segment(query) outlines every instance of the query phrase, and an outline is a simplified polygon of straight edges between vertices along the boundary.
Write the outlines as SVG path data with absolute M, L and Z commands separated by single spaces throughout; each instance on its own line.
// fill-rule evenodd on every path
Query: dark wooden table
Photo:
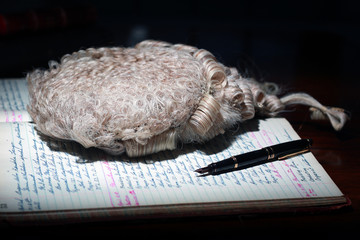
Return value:
M 316 214 L 281 214 L 238 216 L 224 216 L 154 220 L 143 220 L 127 222 L 105 222 L 86 224 L 66 225 L 47 227 L 15 228 L 5 229 L 17 236 L 31 236 L 38 239 L 47 239 L 54 235 L 66 239 L 73 237 L 91 238 L 95 239 L 113 236 L 120 238 L 138 238 L 152 237 L 169 239 L 174 238 L 179 239 L 183 237 L 190 238 L 215 239 L 266 239 L 270 238 L 277 239 L 306 239 L 310 238 L 327 239 L 336 239 L 355 236 L 360 227 L 360 156 L 359 105 L 357 99 L 358 84 L 354 82 L 354 88 L 339 88 L 337 79 L 322 78 L 322 80 L 304 77 L 297 80 L 289 91 L 304 91 L 309 93 L 325 105 L 334 105 L 346 108 L 352 112 L 352 119 L 341 132 L 333 131 L 328 122 L 315 122 L 310 120 L 307 108 L 297 106 L 296 111 L 287 113 L 282 115 L 290 121 L 294 128 L 302 138 L 312 138 L 314 142 L 312 152 L 344 194 L 348 196 L 352 202 L 352 206 L 339 211 Z

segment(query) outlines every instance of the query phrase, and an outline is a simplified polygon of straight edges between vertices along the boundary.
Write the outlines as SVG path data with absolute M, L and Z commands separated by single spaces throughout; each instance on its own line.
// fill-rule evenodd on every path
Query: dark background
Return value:
M 89 0 L 50 1 L 42 0 L 32 1 L 22 0 L 0 1 L 0 14 L 10 15 L 16 13 L 22 13 L 32 10 L 51 9 L 55 7 L 93 6 L 97 12 L 95 22 L 82 25 L 71 24 L 67 26 L 31 31 L 31 30 L 0 36 L 0 77 L 22 77 L 27 72 L 39 67 L 46 67 L 49 59 L 59 60 L 62 55 L 84 48 L 102 46 L 132 46 L 139 41 L 147 38 L 168 41 L 172 43 L 185 43 L 209 50 L 227 65 L 238 67 L 246 75 L 267 81 L 292 82 L 296 77 L 310 74 L 342 79 L 345 83 L 350 83 L 348 79 L 358 79 L 359 31 L 360 13 L 354 1 L 347 0 L 327 1 L 305 0 L 297 1 L 275 0 L 271 1 L 247 0 L 230 1 L 228 0 L 212 1 L 203 0 L 159 1 L 137 0 L 133 1 Z M 81 9 L 78 13 L 78 18 L 83 18 Z

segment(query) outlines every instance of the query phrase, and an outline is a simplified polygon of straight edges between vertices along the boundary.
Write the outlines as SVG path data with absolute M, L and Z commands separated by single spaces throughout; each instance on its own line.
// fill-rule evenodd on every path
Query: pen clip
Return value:
M 306 153 L 310 151 L 310 148 L 306 148 L 306 149 L 301 150 L 297 152 L 288 154 L 283 156 L 278 157 L 278 160 L 282 160 L 296 156 L 300 154 Z

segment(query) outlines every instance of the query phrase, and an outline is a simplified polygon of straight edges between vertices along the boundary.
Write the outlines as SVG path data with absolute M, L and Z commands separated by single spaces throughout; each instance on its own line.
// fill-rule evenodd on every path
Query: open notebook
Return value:
M 194 170 L 225 158 L 271 145 L 300 138 L 284 118 L 276 118 L 249 121 L 203 145 L 184 145 L 173 151 L 166 151 L 140 158 L 133 159 L 123 156 L 114 157 L 95 149 L 86 149 L 73 142 L 63 142 L 39 136 L 25 109 L 28 99 L 25 79 L 17 80 L 0 80 L 1 105 L 0 140 L 0 215 L 2 220 L 17 222 L 31 222 L 88 221 L 110 219 L 122 219 L 235 214 L 310 210 L 313 211 L 335 209 L 348 204 L 348 201 L 310 152 L 284 161 L 279 161 L 243 170 L 215 176 L 198 177 Z

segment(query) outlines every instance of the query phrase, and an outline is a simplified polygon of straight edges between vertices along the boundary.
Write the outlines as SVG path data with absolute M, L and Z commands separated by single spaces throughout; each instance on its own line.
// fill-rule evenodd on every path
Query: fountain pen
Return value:
M 312 139 L 301 139 L 288 142 L 278 144 L 270 146 L 254 151 L 231 157 L 227 159 L 218 162 L 212 163 L 206 167 L 195 170 L 195 172 L 200 173 L 198 176 L 216 175 L 232 171 L 239 170 L 263 164 L 274 161 L 286 159 L 303 153 L 309 152 L 312 144 Z

